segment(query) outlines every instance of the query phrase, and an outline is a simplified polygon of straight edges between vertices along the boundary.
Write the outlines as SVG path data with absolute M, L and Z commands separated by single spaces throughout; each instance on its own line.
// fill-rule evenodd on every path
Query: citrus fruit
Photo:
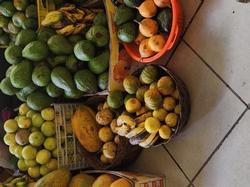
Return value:
M 11 145 L 15 144 L 16 143 L 15 140 L 15 134 L 13 133 L 9 133 L 5 134 L 4 138 L 4 142 L 5 144 L 10 146 Z
M 51 158 L 51 154 L 48 150 L 44 149 L 43 149 L 39 151 L 36 156 L 36 161 L 40 164 L 45 164 L 49 162 Z
M 21 116 L 18 120 L 18 124 L 19 128 L 29 128 L 31 125 L 31 119 L 25 116 Z
M 29 167 L 33 167 L 37 165 L 37 163 L 35 159 L 31 160 L 25 160 L 25 164 Z
M 28 170 L 28 166 L 26 165 L 24 160 L 23 159 L 19 159 L 17 163 L 18 168 L 22 171 L 27 171 Z
M 53 151 L 57 146 L 57 142 L 55 137 L 50 137 L 46 138 L 46 140 L 44 142 L 44 148 L 50 151 Z
M 44 120 L 41 115 L 40 113 L 37 113 L 33 115 L 32 118 L 32 125 L 35 127 L 41 127 L 42 123 L 43 125 Z
M 33 115 L 37 113 L 36 111 L 32 110 L 31 110 L 27 112 L 26 117 L 28 117 L 32 119 Z
M 42 145 L 44 143 L 44 139 L 45 139 L 42 133 L 38 131 L 34 132 L 32 132 L 29 137 L 29 143 L 34 146 L 38 147 Z
M 22 115 L 26 115 L 29 111 L 30 109 L 26 103 L 24 103 L 20 105 L 19 108 L 19 114 Z
M 41 165 L 40 170 L 40 174 L 43 176 L 50 172 L 47 166 L 45 165 Z
M 11 145 L 9 147 L 9 152 L 13 155 L 15 155 L 15 150 L 17 145 L 15 144 Z
M 57 148 L 52 151 L 52 156 L 55 158 L 59 157 L 58 156 L 58 152 L 57 154 L 58 149 Z
M 17 121 L 13 119 L 11 119 L 7 120 L 4 124 L 4 128 L 5 132 L 10 133 L 16 132 L 18 128 L 18 126 Z
M 41 111 L 41 115 L 43 119 L 49 121 L 54 120 L 55 116 L 55 112 L 53 108 L 49 107 L 51 108 L 46 108 Z
M 28 168 L 28 173 L 30 177 L 34 178 L 38 178 L 40 175 L 40 170 L 39 166 L 34 166 L 36 167 L 32 167 Z
M 22 158 L 22 151 L 23 147 L 19 145 L 16 145 L 14 149 L 15 155 L 17 158 Z
M 48 137 L 51 136 L 55 135 L 56 131 L 55 133 L 55 126 L 54 122 L 50 121 L 47 121 L 43 123 L 41 127 L 41 131 L 44 135 Z
M 58 163 L 56 159 L 51 159 L 46 165 L 50 172 L 51 171 L 56 170 L 58 167 Z
M 30 145 L 28 145 L 24 147 L 22 151 L 22 156 L 23 158 L 28 160 L 35 159 L 36 158 L 37 150 L 36 148 Z
M 161 125 L 159 120 L 158 119 L 153 117 L 150 117 L 146 119 L 145 122 L 145 127 L 146 131 L 150 133 L 154 133 L 158 132 L 158 129 L 159 131 Z

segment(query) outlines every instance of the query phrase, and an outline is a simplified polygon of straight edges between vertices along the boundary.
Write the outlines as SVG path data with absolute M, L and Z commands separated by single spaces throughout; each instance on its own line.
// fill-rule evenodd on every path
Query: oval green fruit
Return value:
M 29 30 L 21 30 L 18 34 L 16 38 L 15 45 L 24 47 L 25 46 L 31 42 L 36 40 L 37 35 L 36 35 L 35 31 L 31 30 L 27 29 Z
M 13 1 L 3 1 L 0 5 L 0 13 L 6 17 L 12 17 L 16 10 L 12 2 Z
M 25 16 L 28 18 L 37 18 L 37 9 L 36 5 L 32 4 L 33 5 L 29 5 L 26 9 L 25 12 Z
M 3 79 L 0 84 L 1 91 L 6 95 L 7 95 L 11 96 L 16 94 L 19 90 L 16 88 L 12 86 L 11 82 L 9 77 L 7 77 Z
M 20 27 L 22 27 L 22 25 L 24 21 L 26 18 L 24 13 L 22 12 L 17 12 L 12 16 L 12 20 L 15 26 Z
M 91 71 L 96 74 L 100 74 L 104 72 L 108 69 L 109 66 L 110 54 L 108 50 L 106 51 L 105 51 L 98 56 L 94 58 L 89 61 L 88 66 L 90 70 Z
M 86 40 L 82 40 L 78 42 L 77 43 L 74 47 L 74 53 L 78 60 L 86 61 L 90 61 L 93 57 L 94 59 L 95 52 L 95 48 L 94 46 L 90 41 Z
M 118 28 L 118 36 L 119 40 L 126 43 L 130 43 L 134 41 L 136 39 L 138 32 L 138 26 L 133 22 L 129 22 L 127 23 L 126 23 L 122 25 Z
M 51 52 L 57 55 L 70 55 L 72 53 L 73 47 L 72 45 L 64 36 L 60 35 L 56 34 L 58 35 L 54 35 L 50 37 L 47 43 L 49 48 Z
M 98 47 L 103 47 L 107 45 L 108 45 L 109 41 L 109 32 L 107 28 L 101 25 L 93 25 L 87 32 L 85 36 L 87 40 L 91 41 Z
M 64 93 L 62 89 L 61 89 L 56 86 L 52 83 L 52 82 L 48 84 L 46 88 L 46 91 L 49 96 L 53 98 L 61 97 L 60 96 Z
M 106 90 L 108 86 L 108 79 L 109 73 L 107 72 L 105 72 L 101 74 L 98 76 L 98 85 L 101 90 Z
M 123 104 L 123 93 L 120 91 L 114 91 L 110 92 L 107 98 L 107 104 L 112 108 L 116 109 L 120 108 Z
M 24 11 L 28 6 L 29 4 L 29 0 L 13 0 L 13 3 L 16 9 L 20 11 Z
M 5 58 L 7 62 L 11 64 L 15 64 L 19 63 L 22 59 L 22 48 L 18 46 L 12 45 L 7 48 L 6 49 L 4 53 Z
M 34 110 L 39 111 L 45 108 L 50 106 L 54 101 L 53 99 L 46 94 L 42 92 L 36 91 L 32 93 L 27 97 L 27 103 L 30 108 Z
M 36 62 L 37 61 L 41 61 L 47 58 L 49 54 L 49 51 L 47 46 L 44 42 L 38 41 L 34 41 L 25 46 L 25 47 L 22 52 L 22 55 L 23 57 Z
M 51 79 L 51 71 L 48 66 L 45 66 L 47 65 L 41 63 L 36 66 L 35 67 L 32 74 L 32 79 L 33 83 L 37 85 L 38 86 L 43 87 L 48 85 Z
M 37 20 L 36 20 L 32 18 L 28 18 L 24 20 L 22 25 L 22 29 L 29 29 L 36 30 L 37 28 Z

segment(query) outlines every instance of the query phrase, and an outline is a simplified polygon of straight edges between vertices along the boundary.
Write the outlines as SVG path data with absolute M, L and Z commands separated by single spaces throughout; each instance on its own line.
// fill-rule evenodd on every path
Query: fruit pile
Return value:
M 11 119 L 7 120 L 4 124 L 4 129 L 6 133 L 4 139 L 5 144 L 9 146 L 9 152 L 19 159 L 17 163 L 19 170 L 23 172 L 27 172 L 29 176 L 36 179 L 56 169 L 57 169 L 57 142 L 55 136 L 56 132 L 55 125 L 53 121 L 55 116 L 53 108 L 47 108 L 43 110 L 39 113 L 32 110 L 25 103 L 19 106 L 19 115 L 15 119 Z
M 30 29 L 32 30 L 36 30 L 37 28 L 37 9 L 35 3 L 35 1 L 31 0 L 13 0 L 13 2 L 11 1 L 1 1 L 0 6 L 0 45 L 4 47 L 15 43 L 16 38 L 18 33 L 22 30 Z
M 139 145 L 145 148 L 152 146 L 157 142 L 161 142 L 170 139 L 177 126 L 178 126 L 179 116 L 181 112 L 181 106 L 179 100 L 179 92 L 173 79 L 169 75 L 160 76 L 160 71 L 157 66 L 151 65 L 144 67 L 139 76 L 131 75 L 128 76 L 124 79 L 123 84 L 124 88 L 127 93 L 124 100 L 125 110 L 117 119 L 115 125 L 116 133 L 119 135 L 130 139 L 130 143 L 134 145 Z M 114 92 L 108 96 L 107 102 L 111 107 L 118 108 L 123 105 L 122 98 L 123 98 L 122 93 Z M 113 105 L 114 102 L 116 106 Z
M 62 97 L 70 99 L 78 99 L 87 94 L 92 94 L 107 89 L 108 83 L 108 75 L 109 59 L 110 53 L 108 48 L 109 40 L 109 33 L 107 27 L 107 23 L 106 16 L 103 10 L 98 13 L 94 12 L 89 14 L 85 11 L 86 16 L 84 17 L 81 9 L 76 9 L 75 5 L 68 4 L 60 8 L 60 12 L 66 15 L 55 15 L 56 13 L 52 12 L 48 14 L 44 21 L 48 25 L 65 23 L 61 18 L 65 19 L 76 14 L 69 15 L 68 11 L 79 11 L 76 16 L 82 16 L 84 20 L 88 20 L 80 34 L 75 34 L 74 31 L 68 36 L 60 30 L 58 35 L 53 28 L 47 27 L 42 27 L 36 32 L 30 29 L 21 30 L 17 35 L 14 42 L 5 50 L 4 55 L 7 62 L 11 65 L 6 72 L 6 76 L 1 82 L 1 91 L 5 94 L 10 96 L 15 95 L 23 102 L 27 102 L 28 106 L 34 110 L 41 110 L 47 107 L 57 99 Z M 69 28 L 67 25 L 64 29 L 69 33 Z M 6 4 L 9 4 L 13 6 L 11 0 Z M 2 4 L 6 2 L 5 0 Z M 59 22 L 54 22 L 59 20 Z M 1 5 L 0 10 L 1 13 Z
M 121 42 L 128 43 L 134 42 L 138 46 L 139 52 L 142 58 L 146 58 L 154 55 L 162 50 L 166 42 L 169 33 L 171 28 L 172 20 L 172 15 L 171 4 L 169 0 L 125 0 L 124 3 L 119 6 L 116 11 L 114 19 L 116 25 L 118 29 L 118 37 Z M 139 24 L 139 29 L 137 28 Z

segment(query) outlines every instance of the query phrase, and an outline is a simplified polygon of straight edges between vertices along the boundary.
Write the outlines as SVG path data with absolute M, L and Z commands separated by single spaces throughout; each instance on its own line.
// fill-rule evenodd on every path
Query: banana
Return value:
M 62 35 L 67 36 L 73 33 L 75 29 L 74 25 L 70 24 L 72 25 L 67 25 L 67 26 L 61 29 L 55 31 L 59 34 Z
M 60 8 L 59 11 L 70 11 L 75 9 L 76 7 L 76 5 L 72 4 L 68 4 L 65 6 Z
M 54 29 L 61 29 L 66 26 L 68 25 L 64 22 L 62 21 L 60 21 L 50 26 Z
M 77 21 L 75 17 L 70 13 L 66 11 L 62 11 L 61 9 L 61 11 L 66 19 L 70 22 L 72 23 L 76 23 Z
M 135 121 L 134 120 L 134 119 L 127 115 L 120 115 L 117 119 L 117 124 L 118 126 L 127 125 L 131 128 L 134 128 L 136 125 Z
M 146 138 L 150 136 L 150 135 L 146 130 L 144 131 L 143 131 L 135 136 L 130 138 L 129 140 L 130 144 L 134 145 L 138 145 L 140 143 Z
M 78 24 L 76 25 L 74 30 L 72 34 L 77 34 L 81 33 L 86 26 L 86 24 L 85 24 L 81 23 L 83 24 Z
M 135 119 L 136 124 L 139 124 L 145 121 L 147 118 L 152 117 L 152 112 L 148 112 L 136 118 Z
M 126 135 L 125 137 L 129 139 L 143 132 L 144 130 L 145 132 L 145 128 L 143 127 L 137 127 L 133 129 L 127 134 Z
M 143 123 L 140 123 L 136 126 L 139 127 L 144 127 L 145 126 L 145 122 L 141 122 Z
M 139 116 L 149 111 L 149 109 L 145 107 L 141 107 L 141 109 L 140 110 L 136 112 L 136 116 Z
M 72 15 L 78 22 L 83 20 L 85 15 L 83 14 L 76 13 L 72 13 Z
M 154 144 L 158 139 L 159 137 L 158 133 L 151 133 L 153 134 L 149 134 L 151 135 L 149 136 L 143 140 L 143 141 L 139 143 L 139 147 L 140 146 L 144 148 L 148 148 Z
M 4 181 L 4 183 L 8 183 L 12 181 L 12 180 L 16 178 L 13 176 L 10 177 Z
M 130 128 L 128 127 L 130 126 L 124 125 L 121 126 L 116 128 L 117 134 L 121 136 L 126 136 L 129 132 Z
M 86 12 L 85 11 L 78 8 L 75 9 L 76 13 L 81 14 L 84 16 L 86 15 Z
M 43 26 L 49 26 L 54 24 L 62 20 L 64 17 L 63 13 L 59 11 L 52 11 L 48 13 L 45 18 L 41 23 Z

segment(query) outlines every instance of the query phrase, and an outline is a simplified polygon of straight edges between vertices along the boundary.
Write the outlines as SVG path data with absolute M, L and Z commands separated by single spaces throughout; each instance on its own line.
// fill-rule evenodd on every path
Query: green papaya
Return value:
M 129 7 L 134 8 L 138 7 L 145 1 L 143 0 L 124 0 L 124 4 Z
M 1 91 L 6 95 L 7 95 L 11 96 L 16 94 L 19 90 L 12 85 L 9 77 L 7 77 L 3 79 L 0 84 Z
M 15 65 L 12 70 L 10 74 L 10 79 L 13 86 L 17 88 L 23 88 L 31 84 L 32 80 L 31 77 L 33 69 L 32 63 L 26 60 L 23 60 L 23 61 Z
M 54 30 L 50 28 L 46 27 L 42 27 L 40 28 L 39 29 L 37 35 L 38 40 L 44 42 L 46 42 L 47 44 L 48 39 L 52 36 L 56 34 Z
M 62 94 L 63 96 L 64 91 L 53 84 L 53 82 L 52 82 L 48 84 L 46 88 L 46 91 L 49 96 L 53 98 L 56 98 L 61 96 Z
M 68 99 L 80 99 L 82 96 L 83 98 L 84 92 L 81 91 L 77 89 L 74 89 L 70 91 L 65 91 L 64 93 L 64 97 Z
M 20 11 L 24 11 L 28 6 L 29 4 L 29 0 L 13 0 L 13 3 L 16 9 Z
M 138 26 L 133 22 L 129 22 L 127 23 L 126 23 L 122 25 L 118 28 L 118 36 L 119 40 L 125 43 L 129 43 L 133 42 L 136 38 L 138 34 Z
M 101 74 L 98 76 L 98 87 L 102 90 L 106 90 L 108 86 L 108 79 L 109 73 L 107 72 L 105 72 Z
M 15 26 L 20 27 L 22 27 L 23 23 L 26 18 L 24 13 L 22 12 L 17 12 L 12 16 L 12 20 Z
M 46 86 L 50 83 L 51 77 L 51 72 L 50 68 L 43 63 L 39 63 L 41 64 L 36 65 L 33 71 L 32 76 L 32 80 L 35 85 L 42 87 Z
M 90 70 L 91 71 L 96 74 L 100 74 L 104 72 L 108 69 L 109 66 L 110 54 L 108 50 L 105 51 L 98 56 L 94 58 L 89 61 L 88 66 Z
M 36 31 L 30 30 L 21 30 L 18 34 L 16 38 L 15 45 L 24 47 L 25 46 L 31 42 L 36 40 L 37 36 L 35 32 Z
M 16 95 L 17 95 L 21 98 L 26 101 L 28 96 L 36 90 L 37 90 L 37 86 L 35 84 L 31 83 L 31 84 L 25 87 L 19 91 Z
M 32 18 L 28 18 L 24 20 L 22 25 L 22 29 L 27 29 L 36 30 L 37 28 L 37 20 L 36 20 Z
M 92 59 L 93 57 L 94 59 L 95 53 L 95 48 L 94 46 L 90 41 L 86 40 L 82 40 L 78 42 L 77 43 L 74 47 L 74 53 L 78 60 L 84 61 L 88 61 Z
M 50 58 L 48 59 L 48 63 L 53 67 L 59 66 L 60 65 L 64 65 L 68 58 L 67 56 L 61 55 L 59 56 L 57 56 L 53 58 Z
M 52 82 L 58 87 L 66 91 L 70 91 L 76 88 L 75 87 L 75 86 L 72 75 L 71 74 L 67 68 L 59 66 L 60 67 L 57 67 L 52 70 L 51 77 Z
M 49 54 L 49 51 L 47 46 L 44 42 L 38 41 L 33 41 L 26 45 L 22 52 L 22 55 L 23 57 L 32 61 L 41 61 L 47 58 Z
M 11 72 L 15 65 L 13 65 L 9 67 L 8 68 L 6 71 L 5 75 L 6 77 L 10 77 Z
M 10 41 L 10 39 L 8 35 L 6 34 L 4 34 L 0 36 L 0 45 L 8 45 Z
M 103 47 L 109 44 L 109 32 L 107 28 L 101 25 L 93 25 L 87 32 L 85 36 L 87 40 L 91 41 L 98 47 Z
M 93 21 L 95 25 L 100 25 L 105 26 L 109 25 L 107 23 L 107 18 L 105 12 L 103 11 L 104 12 L 99 12 L 96 16 Z
M 8 24 L 8 29 L 10 33 L 10 34 L 14 34 L 15 35 L 19 33 L 20 30 L 21 29 L 14 25 L 14 24 L 11 20 Z
M 47 94 L 40 91 L 36 91 L 32 93 L 27 97 L 27 105 L 32 109 L 38 111 L 40 111 L 45 108 L 50 106 L 54 101 L 55 100 L 47 95 Z
M 117 26 L 119 26 L 123 24 L 133 20 L 134 19 L 136 14 L 134 13 L 137 12 L 133 9 L 129 7 L 122 5 L 120 5 L 117 9 L 114 16 L 114 21 Z
M 90 71 L 86 69 L 85 70 L 81 70 L 75 73 L 74 78 L 76 85 L 77 89 L 78 89 L 84 92 L 89 93 L 96 93 L 98 89 L 97 80 L 94 74 Z
M 78 66 L 77 63 L 78 65 L 78 60 L 77 59 L 74 55 L 70 55 L 67 59 L 65 65 L 67 69 L 68 69 L 73 73 L 77 71 Z
M 19 63 L 22 59 L 22 48 L 19 46 L 12 45 L 7 48 L 6 49 L 4 53 L 4 56 L 7 62 L 11 64 L 15 64 Z
M 25 16 L 28 18 L 37 18 L 38 14 L 37 16 L 37 9 L 36 5 L 32 4 L 33 5 L 29 5 L 26 9 L 25 12 Z
M 72 53 L 73 47 L 72 45 L 64 36 L 60 35 L 55 35 L 50 37 L 47 43 L 49 48 L 51 51 L 53 53 L 57 55 L 62 55 L 66 54 L 64 55 L 70 54 Z
M 16 11 L 16 10 L 12 2 L 13 1 L 3 1 L 0 5 L 0 13 L 6 17 L 12 17 Z
M 6 17 L 2 15 L 0 15 L 0 27 L 3 28 L 3 27 L 8 25 L 9 21 L 9 18 Z

